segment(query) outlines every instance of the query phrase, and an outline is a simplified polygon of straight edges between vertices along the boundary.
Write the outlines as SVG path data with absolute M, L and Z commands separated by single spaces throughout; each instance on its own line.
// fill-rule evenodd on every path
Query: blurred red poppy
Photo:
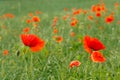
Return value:
M 3 55 L 8 55 L 9 53 L 9 51 L 8 50 L 4 50 L 3 53 Z
M 53 36 L 53 37 L 56 41 L 57 42 L 59 43 L 63 41 L 63 38 L 60 36 Z
M 24 33 L 28 33 L 30 30 L 30 28 L 28 27 L 24 28 L 23 31 Z
M 27 22 L 25 23 L 29 23 L 33 22 L 29 19 L 25 21 Z
M 55 27 L 53 32 L 54 34 L 58 33 L 58 31 Z
M 33 34 L 21 34 L 21 39 L 24 45 L 30 47 L 30 49 L 34 52 L 40 51 L 44 46 L 45 44 L 45 42 L 37 36 Z
M 76 36 L 75 35 L 75 32 L 71 32 L 70 35 L 72 37 Z
M 102 55 L 103 54 L 98 51 L 93 51 L 91 55 L 91 60 L 94 62 L 105 62 L 106 60 L 106 58 Z
M 101 13 L 100 12 L 96 12 L 96 17 L 101 17 Z
M 92 15 L 88 16 L 89 21 L 90 20 L 93 20 L 94 19 Z
M 75 15 L 79 15 L 82 11 L 82 8 L 81 8 L 77 10 L 74 10 L 73 13 L 74 17 Z
M 93 52 L 91 51 L 96 51 L 100 50 L 105 49 L 105 46 L 100 42 L 102 41 L 100 41 L 96 38 L 92 38 L 89 36 L 85 36 L 84 39 L 84 47 L 87 52 L 91 54 Z
M 10 13 L 7 13 L 2 16 L 5 18 L 14 18 L 15 17 L 14 14 Z
M 40 18 L 37 16 L 33 16 L 32 19 L 33 22 L 40 22 Z
M 81 62 L 77 60 L 73 60 L 75 61 L 70 62 L 70 66 L 69 64 L 70 68 L 76 67 L 79 67 L 81 63 Z
M 108 22 L 108 24 L 112 22 L 113 22 L 114 18 L 114 16 L 112 15 L 110 15 L 106 17 L 105 20 L 107 24 Z
M 75 19 L 73 20 L 72 20 L 70 24 L 71 24 L 72 27 L 75 27 L 78 22 L 78 21 L 79 20 Z

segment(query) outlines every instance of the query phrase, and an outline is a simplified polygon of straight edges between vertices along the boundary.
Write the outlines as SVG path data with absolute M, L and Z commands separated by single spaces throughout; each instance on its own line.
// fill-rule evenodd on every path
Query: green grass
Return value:
M 0 16 L 1 16 L 6 13 L 13 13 L 16 17 L 12 19 L 4 19 L 0 18 L 0 80 L 119 80 L 120 78 L 120 44 L 120 35 L 119 37 L 120 31 L 120 27 L 117 23 L 120 19 L 119 17 L 120 13 L 120 5 L 118 10 L 114 10 L 114 4 L 116 1 L 120 3 L 120 0 L 108 0 L 110 1 L 104 0 L 108 11 L 101 19 L 95 18 L 96 21 L 98 19 L 99 23 L 97 24 L 93 21 L 89 21 L 87 18 L 88 15 L 95 15 L 89 11 L 86 15 L 82 14 L 76 16 L 79 22 L 78 23 L 76 27 L 71 27 L 70 24 L 71 21 L 69 17 L 65 22 L 62 18 L 64 15 L 68 14 L 72 15 L 72 8 L 82 8 L 88 10 L 90 10 L 91 5 L 99 3 L 99 0 L 94 0 L 90 1 L 86 0 L 34 0 L 36 1 L 28 0 L 10 0 L 12 1 L 5 0 L 1 0 L 0 3 L 0 11 L 1 9 Z M 83 44 L 83 39 L 85 35 L 90 35 L 90 36 L 98 38 L 106 47 L 106 49 L 101 51 L 104 55 L 106 58 L 106 62 L 102 63 L 95 63 L 91 61 L 90 56 L 84 49 Z M 30 33 L 36 34 L 37 35 L 45 41 L 45 47 L 39 52 L 34 53 L 29 50 L 29 47 L 24 46 L 20 38 L 20 35 L 24 27 L 30 27 Z M 35 10 L 39 10 L 43 12 L 42 14 L 38 15 L 40 17 L 41 21 L 42 22 L 38 23 L 38 27 L 34 28 L 32 24 L 28 24 L 27 25 L 26 20 L 30 18 L 28 15 L 31 11 L 35 16 Z M 114 22 L 110 24 L 106 24 L 104 20 L 105 16 L 109 15 L 112 12 L 114 12 L 115 18 Z M 58 33 L 57 34 L 53 34 L 53 30 L 52 25 L 53 19 L 56 15 L 58 18 L 58 20 L 56 28 L 58 29 Z M 71 69 L 70 70 L 69 65 L 72 60 L 78 60 L 82 63 L 79 67 L 75 67 Z M 55 42 L 54 38 L 52 37 L 57 35 L 59 35 L 63 37 L 63 41 L 60 43 Z M 76 34 L 76 35 L 73 39 L 70 35 L 71 30 L 72 32 L 73 30 Z M 9 52 L 9 54 L 5 56 L 3 54 L 3 50 L 5 50 L 6 48 Z M 68 12 L 66 12 L 62 9 L 67 8 L 68 8 Z M 81 42 L 78 42 L 78 38 L 81 39 Z M 7 28 L 2 28 L 3 25 L 7 26 L 5 27 Z M 91 28 L 89 29 L 88 27 L 90 24 Z M 99 29 L 100 26 L 102 26 L 102 29 Z M 18 55 L 19 52 L 19 57 Z
M 81 8 L 86 9 L 90 7 L 91 7 L 92 4 L 99 2 L 99 0 L 90 1 L 86 0 L 49 0 L 51 1 L 47 0 L 35 0 L 34 2 L 31 0 L 27 1 L 27 0 L 26 1 L 22 0 L 1 0 L 0 3 L 0 7 L 1 11 L 0 14 L 8 13 L 9 12 L 13 13 L 17 15 L 23 15 L 27 14 L 31 12 L 35 12 L 37 10 L 43 11 L 45 13 L 51 14 L 55 14 L 56 12 L 56 14 L 62 11 L 63 11 L 63 9 L 67 7 L 68 8 L 71 10 L 71 8 Z M 109 2 L 106 0 L 104 0 L 105 4 L 109 7 L 115 3 L 116 1 L 116 0 L 110 0 Z M 120 2 L 120 0 L 117 0 L 118 1 L 116 2 Z

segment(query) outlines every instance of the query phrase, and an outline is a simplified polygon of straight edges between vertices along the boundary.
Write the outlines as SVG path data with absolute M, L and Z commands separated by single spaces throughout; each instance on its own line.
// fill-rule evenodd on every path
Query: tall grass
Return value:
M 94 15 L 94 13 L 88 12 L 85 16 L 83 13 L 79 15 L 75 16 L 79 21 L 75 28 L 70 26 L 71 19 L 69 18 L 65 21 L 61 18 L 67 14 L 70 14 L 70 17 L 72 17 L 72 8 L 82 8 L 86 10 L 90 11 L 90 9 L 91 5 L 96 4 L 99 0 L 94 1 L 82 0 L 68 0 L 65 1 L 61 0 L 43 0 L 45 1 L 39 0 L 34 1 L 36 2 L 26 0 L 26 1 L 20 0 L 22 1 L 13 0 L 9 1 L 5 0 L 7 1 L 0 1 L 0 16 L 4 15 L 6 13 L 11 13 L 15 15 L 16 16 L 12 19 L 7 18 L 7 19 L 0 18 L 0 73 L 0 80 L 119 80 L 120 78 L 120 48 L 119 50 L 120 44 L 120 35 L 119 37 L 120 31 L 120 25 L 116 23 L 120 20 L 119 16 L 120 14 L 120 8 L 119 6 L 118 10 L 114 10 L 114 0 L 110 0 L 109 2 L 106 0 L 105 3 L 108 10 L 109 11 L 105 14 L 106 16 L 114 12 L 114 17 L 115 17 L 114 21 L 110 24 L 105 23 L 105 16 L 100 17 L 102 18 L 97 18 L 94 16 L 96 21 L 98 19 L 99 23 L 97 24 L 93 21 L 89 21 L 88 18 L 89 15 Z M 106 49 L 102 51 L 101 52 L 105 55 L 106 59 L 106 62 L 102 63 L 95 63 L 91 61 L 90 56 L 84 49 L 83 44 L 83 39 L 85 35 L 89 35 L 93 37 L 96 37 L 102 41 L 106 47 Z M 45 40 L 45 46 L 40 52 L 36 52 L 36 53 L 30 51 L 29 47 L 24 46 L 20 38 L 20 34 L 24 32 L 22 30 L 26 27 L 30 27 L 30 33 L 38 35 L 38 36 L 44 40 Z M 38 23 L 38 27 L 33 27 L 33 24 L 28 24 L 27 25 L 26 20 L 30 18 L 28 15 L 31 11 L 35 16 L 35 10 L 39 10 L 43 12 L 42 14 L 36 15 L 40 17 L 41 21 L 42 22 Z M 52 28 L 53 19 L 56 15 L 58 17 L 58 21 L 56 27 L 58 29 L 58 33 L 56 34 L 53 33 L 53 26 Z M 69 65 L 72 60 L 79 60 L 82 64 L 78 67 L 70 68 Z M 61 43 L 57 43 L 53 38 L 53 36 L 61 36 L 63 37 L 63 41 Z M 8 56 L 3 55 L 3 52 L 6 48 L 9 52 Z M 75 32 L 75 37 L 71 37 L 70 34 L 71 30 Z M 68 7 L 68 11 L 66 13 L 63 9 Z M 116 2 L 120 2 L 119 0 Z M 5 26 L 5 28 L 2 27 Z

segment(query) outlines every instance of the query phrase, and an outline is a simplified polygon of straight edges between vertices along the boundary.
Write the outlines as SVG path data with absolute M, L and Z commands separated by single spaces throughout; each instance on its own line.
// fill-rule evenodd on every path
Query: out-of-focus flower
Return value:
M 4 50 L 3 53 L 3 55 L 8 55 L 9 53 L 9 51 L 8 50 Z
M 56 41 L 57 42 L 59 43 L 63 41 L 63 40 L 62 36 L 55 36 L 53 37 Z
M 71 68 L 75 67 L 79 67 L 81 63 L 80 61 L 76 60 L 72 61 L 71 60 L 69 67 Z
M 108 23 L 108 24 L 113 22 L 114 20 L 114 16 L 112 15 L 110 15 L 105 18 L 106 23 Z
M 23 31 L 24 33 L 28 33 L 30 30 L 30 28 L 28 27 L 24 28 Z
M 33 22 L 40 22 L 40 18 L 37 16 L 33 16 L 32 19 Z

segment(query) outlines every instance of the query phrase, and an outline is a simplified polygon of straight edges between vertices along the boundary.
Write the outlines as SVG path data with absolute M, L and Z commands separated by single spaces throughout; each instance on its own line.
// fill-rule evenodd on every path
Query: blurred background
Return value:
M 92 6 L 90 5 L 100 2 L 100 0 L 33 0 L 35 1 L 31 0 L 0 0 L 0 14 L 9 13 L 7 12 L 12 13 L 16 15 L 22 15 L 27 14 L 31 12 L 33 12 L 37 10 L 42 11 L 44 13 L 52 14 L 54 13 L 61 12 L 64 8 L 68 8 L 70 10 L 73 8 L 82 8 L 86 9 L 87 8 Z M 103 0 L 104 2 L 107 6 L 107 7 L 111 7 L 112 4 L 113 6 L 115 2 L 120 2 L 120 0 Z

